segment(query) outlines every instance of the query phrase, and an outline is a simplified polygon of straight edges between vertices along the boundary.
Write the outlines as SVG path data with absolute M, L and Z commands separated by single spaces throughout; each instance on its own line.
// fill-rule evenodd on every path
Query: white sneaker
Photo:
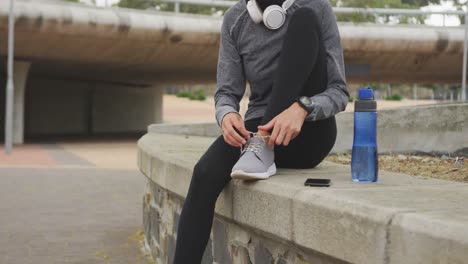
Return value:
M 234 179 L 255 180 L 267 179 L 268 178 L 276 173 L 276 167 L 274 161 L 274 150 L 269 147 L 263 138 L 258 136 L 254 136 L 249 139 L 242 150 L 240 159 L 238 161 L 234 166 L 231 173 L 231 177 Z

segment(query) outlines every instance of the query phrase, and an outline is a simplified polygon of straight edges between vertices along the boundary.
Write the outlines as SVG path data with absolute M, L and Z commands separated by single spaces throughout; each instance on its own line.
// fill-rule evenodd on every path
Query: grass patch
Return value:
M 468 183 L 468 165 L 466 162 L 466 156 L 463 164 L 463 162 L 455 164 L 455 157 L 450 157 L 444 156 L 440 157 L 428 156 L 422 156 L 404 155 L 401 154 L 397 155 L 379 155 L 379 170 L 402 173 L 414 176 L 421 176 Z M 342 164 L 351 164 L 351 154 L 341 154 L 339 155 L 330 155 L 325 159 L 329 161 Z
M 385 100 L 394 101 L 400 101 L 402 100 L 402 96 L 398 94 L 393 94 L 393 95 L 385 97 Z
M 176 95 L 176 97 L 188 98 L 191 100 L 198 100 L 203 101 L 206 99 L 206 95 L 204 91 L 202 90 L 197 90 L 193 92 L 178 92 Z

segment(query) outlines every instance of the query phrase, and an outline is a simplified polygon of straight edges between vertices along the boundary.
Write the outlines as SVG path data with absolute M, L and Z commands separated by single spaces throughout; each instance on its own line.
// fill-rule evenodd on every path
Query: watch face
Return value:
M 299 100 L 301 101 L 302 105 L 303 104 L 306 106 L 310 106 L 312 103 L 309 97 L 303 96 L 302 97 L 301 96 Z

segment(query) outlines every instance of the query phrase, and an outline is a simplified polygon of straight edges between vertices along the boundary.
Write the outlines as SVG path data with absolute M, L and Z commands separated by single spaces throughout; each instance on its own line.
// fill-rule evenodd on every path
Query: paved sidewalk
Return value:
M 18 168 L 85 168 L 108 169 L 137 170 L 136 161 L 136 143 L 138 139 L 132 139 L 100 140 L 80 140 L 60 141 L 56 143 L 39 143 L 20 145 L 15 145 L 11 155 L 5 155 L 2 143 L 0 145 L 0 168 L 9 168 L 13 167 Z
M 67 144 L 27 145 L 15 148 L 13 157 L 0 154 L 0 264 L 43 264 L 64 263 L 83 264 L 106 263 L 139 264 L 147 263 L 140 250 L 140 241 L 142 237 L 142 197 L 144 182 L 135 164 L 136 154 L 135 143 L 121 142 L 100 144 Z M 115 163 L 110 162 L 112 156 L 115 156 Z M 93 159 L 92 156 L 100 156 L 100 159 Z M 105 156 L 107 161 L 102 162 Z
M 215 109 L 213 96 L 207 96 L 206 100 L 202 101 L 194 100 L 190 100 L 187 98 L 180 98 L 173 95 L 165 94 L 163 100 L 163 117 L 164 123 L 192 123 L 215 122 Z M 377 106 L 379 110 L 386 109 L 391 109 L 410 106 L 435 104 L 438 101 L 430 100 L 412 100 L 404 99 L 401 101 L 394 101 L 378 100 Z M 241 100 L 239 112 L 243 117 L 247 110 L 249 101 L 247 96 Z M 354 109 L 354 103 L 349 103 L 346 108 L 346 112 L 352 112 Z

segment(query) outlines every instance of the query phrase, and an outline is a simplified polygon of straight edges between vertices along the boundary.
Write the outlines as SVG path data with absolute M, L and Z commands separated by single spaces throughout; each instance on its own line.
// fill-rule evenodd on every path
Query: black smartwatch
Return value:
M 299 96 L 301 97 L 297 97 L 295 101 L 298 102 L 301 107 L 307 111 L 307 114 L 309 114 L 313 111 L 314 107 L 314 105 L 310 98 L 306 96 Z

